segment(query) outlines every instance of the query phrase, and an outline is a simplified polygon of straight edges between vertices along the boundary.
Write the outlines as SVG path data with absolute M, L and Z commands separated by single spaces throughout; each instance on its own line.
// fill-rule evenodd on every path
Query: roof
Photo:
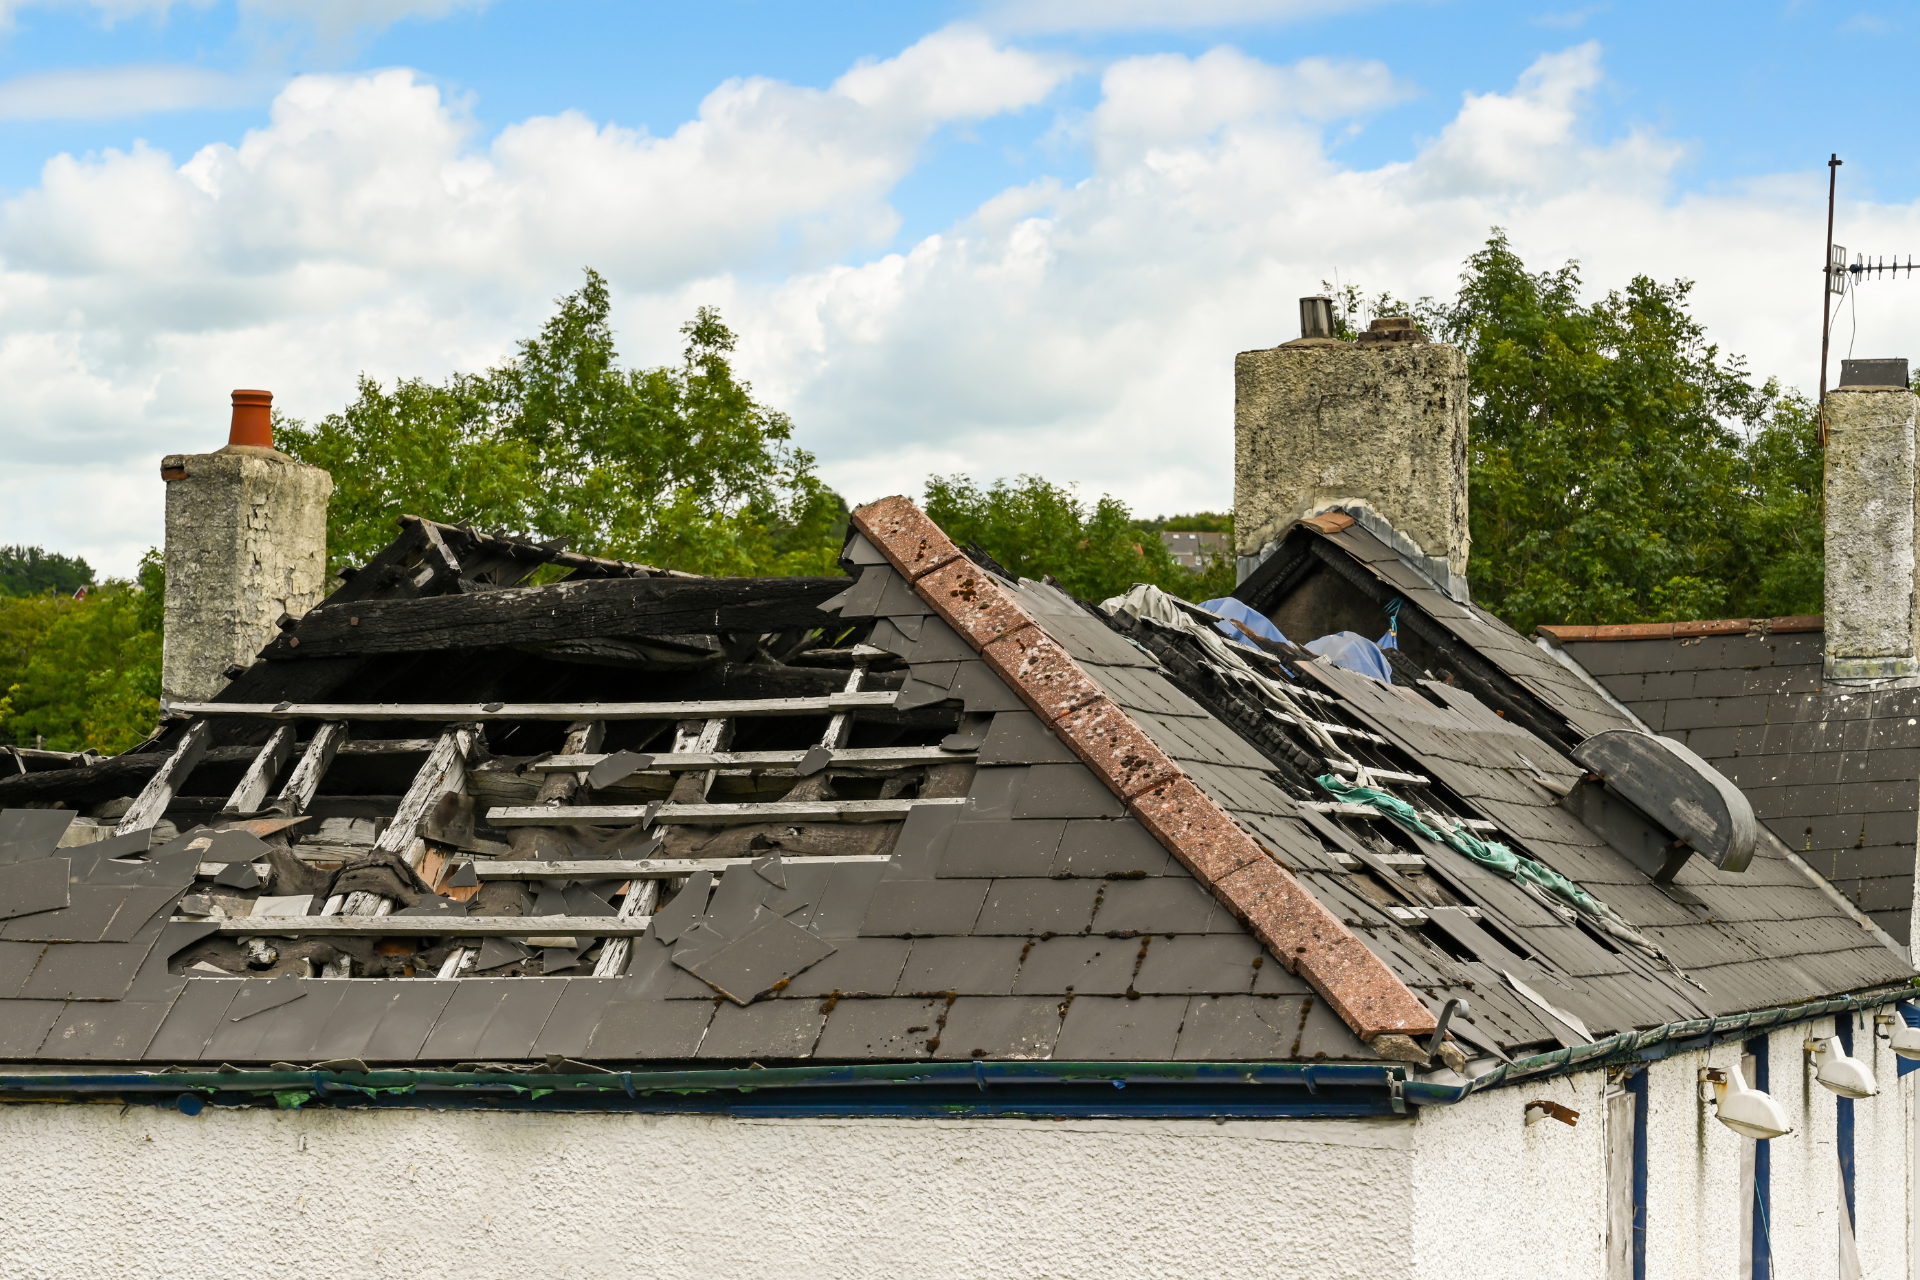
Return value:
M 1910 941 L 1920 765 L 1920 688 L 1871 688 L 1827 683 L 1823 677 L 1824 634 L 1819 616 L 1608 627 L 1543 627 L 1539 630 L 1654 731 L 1686 744 L 1741 787 L 1768 828 L 1900 943 Z
M 1300 526 L 1281 549 L 1307 569 L 1248 580 L 1264 613 L 1374 610 L 1397 592 L 1405 646 L 1389 686 L 1281 646 L 1229 647 L 1191 606 L 1147 595 L 1103 608 L 974 562 L 904 498 L 857 511 L 839 579 L 696 579 L 582 560 L 561 583 L 514 586 L 543 561 L 522 544 L 417 521 L 375 564 L 296 623 L 212 703 L 182 706 L 149 744 L 109 761 L 0 779 L 0 1059 L 165 1064 L 461 1064 L 569 1061 L 621 1067 L 806 1063 L 1415 1061 L 1449 998 L 1471 997 L 1450 1031 L 1467 1055 L 1493 1061 L 1628 1030 L 1864 990 L 1913 972 L 1795 865 L 1763 849 L 1741 876 L 1693 861 L 1663 887 L 1558 801 L 1585 782 L 1567 753 L 1589 733 L 1632 723 L 1577 675 L 1473 607 L 1445 599 L 1367 530 L 1324 519 Z M 1572 898 L 1502 874 L 1485 838 L 1573 881 Z M 1371 785 L 1341 799 L 1321 777 Z

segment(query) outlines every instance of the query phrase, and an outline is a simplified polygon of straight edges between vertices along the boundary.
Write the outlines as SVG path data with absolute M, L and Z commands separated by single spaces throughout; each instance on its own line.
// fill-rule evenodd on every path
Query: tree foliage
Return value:
M 33 745 L 37 738 L 50 750 L 80 750 L 91 747 L 110 755 L 144 740 L 158 720 L 164 587 L 161 557 L 155 550 L 143 557 L 136 582 L 109 580 L 79 599 L 53 593 L 0 600 L 0 733 L 21 745 Z
M 924 506 L 929 516 L 962 546 L 973 541 L 1016 575 L 1037 579 L 1050 573 L 1069 594 L 1096 601 L 1124 592 L 1137 582 L 1149 582 L 1195 601 L 1226 594 L 1233 586 L 1232 558 L 1224 557 L 1199 573 L 1183 569 L 1173 559 L 1156 532 L 1140 529 L 1123 503 L 1107 495 L 1088 505 L 1073 490 L 1034 476 L 997 480 L 985 490 L 963 474 L 928 478 Z
M 284 417 L 275 422 L 276 439 L 288 454 L 333 472 L 336 489 L 330 506 L 329 557 L 334 568 L 363 561 L 393 538 L 402 512 L 564 542 L 575 550 L 704 573 L 770 575 L 832 572 L 847 517 L 845 504 L 815 476 L 813 457 L 790 443 L 793 426 L 787 416 L 760 403 L 731 367 L 736 338 L 714 309 L 703 307 L 681 330 L 687 340 L 680 365 L 644 370 L 621 369 L 609 320 L 610 297 L 603 278 L 589 269 L 581 289 L 563 298 L 538 335 L 518 343 L 517 357 L 480 374 L 455 374 L 442 383 L 402 378 L 389 389 L 363 376 L 353 403 L 313 425 Z
M 84 559 L 48 552 L 40 546 L 0 546 L 0 597 L 18 597 L 35 596 L 47 591 L 70 595 L 82 586 L 92 586 L 95 573 Z
M 1722 353 L 1688 311 L 1691 283 L 1639 277 L 1595 302 L 1583 303 L 1577 263 L 1531 273 L 1498 230 L 1468 261 L 1455 300 L 1402 305 L 1386 294 L 1369 300 L 1350 287 L 1336 300 L 1341 329 L 1349 337 L 1362 315 L 1414 314 L 1431 336 L 1460 345 L 1469 359 L 1471 404 L 1470 580 L 1475 599 L 1526 634 L 1538 623 L 1615 623 L 1819 612 L 1823 593 L 1822 467 L 1812 404 L 1771 380 L 1755 384 L 1740 358 Z

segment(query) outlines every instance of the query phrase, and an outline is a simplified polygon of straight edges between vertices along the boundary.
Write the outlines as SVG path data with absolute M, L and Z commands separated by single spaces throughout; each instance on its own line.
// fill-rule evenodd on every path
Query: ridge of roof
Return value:
M 978 567 L 910 499 L 894 495 L 854 510 L 850 521 L 911 584 L 915 593 L 963 637 L 1153 835 L 1289 969 L 1303 976 L 1364 1042 L 1384 1034 L 1425 1034 L 1435 1029 L 1434 1015 L 1395 973 L 1160 749 L 992 575 Z
M 1665 639 L 1682 639 L 1729 635 L 1759 635 L 1824 631 L 1824 614 L 1786 616 L 1767 618 L 1747 618 L 1632 624 L 1567 625 L 1543 624 L 1536 627 L 1536 633 L 1561 643 Z

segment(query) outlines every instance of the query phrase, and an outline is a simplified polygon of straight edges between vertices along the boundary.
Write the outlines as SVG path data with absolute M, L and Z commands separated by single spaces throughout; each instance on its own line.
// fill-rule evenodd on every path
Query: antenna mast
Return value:
M 1829 155 L 1829 197 L 1825 256 L 1823 262 L 1822 331 L 1818 410 L 1818 442 L 1824 449 L 1827 439 L 1826 398 L 1832 308 L 1831 295 L 1844 290 L 1845 274 L 1835 271 L 1833 233 L 1837 169 L 1842 163 L 1834 152 Z

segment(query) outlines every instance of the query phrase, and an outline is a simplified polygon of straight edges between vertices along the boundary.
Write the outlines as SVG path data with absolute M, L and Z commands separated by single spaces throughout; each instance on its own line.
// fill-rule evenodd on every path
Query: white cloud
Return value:
M 1462 260 L 1499 224 L 1536 269 L 1580 257 L 1591 289 L 1620 286 L 1634 273 L 1697 278 L 1696 306 L 1714 340 L 1805 386 L 1814 380 L 1804 261 L 1821 234 L 1820 181 L 1770 177 L 1712 195 L 1675 197 L 1671 183 L 1685 152 L 1656 133 L 1590 138 L 1586 100 L 1603 79 L 1598 50 L 1587 44 L 1540 59 L 1505 93 L 1467 95 L 1445 129 L 1395 162 L 1356 170 L 1328 151 L 1341 116 L 1371 110 L 1403 90 L 1378 64 L 1264 64 L 1232 50 L 1122 60 L 1104 71 L 1096 107 L 1074 118 L 1093 167 L 1076 183 L 1047 177 L 992 195 L 969 217 L 896 253 L 883 249 L 898 221 L 887 200 L 940 124 L 1044 102 L 1067 68 L 955 28 L 816 91 L 758 78 L 726 82 L 674 132 L 658 136 L 566 115 L 526 120 L 487 139 L 408 71 L 293 81 L 259 131 L 180 161 L 148 148 L 49 161 L 37 187 L 0 205 L 1 542 L 42 542 L 123 572 L 160 533 L 158 455 L 222 442 L 230 387 L 269 386 L 295 415 L 314 417 L 345 403 L 355 374 L 436 376 L 500 359 L 590 263 L 613 280 L 623 350 L 636 363 L 670 359 L 693 306 L 715 302 L 743 337 L 741 364 L 765 396 L 789 410 L 832 481 L 855 501 L 918 488 L 927 473 L 965 470 L 982 479 L 1026 471 L 1118 494 L 1151 514 L 1231 501 L 1232 353 L 1295 336 L 1295 299 L 1333 276 L 1402 295 L 1451 294 Z M 1899 354 L 1898 336 L 1920 322 L 1920 296 L 1891 288 L 1861 291 L 1859 355 Z M 1915 207 L 1855 206 L 1842 221 L 1847 244 L 1909 244 L 1920 231 Z
M 484 8 L 491 0 L 239 0 L 239 11 L 246 17 L 308 24 L 324 38 L 336 38 L 354 31 L 383 28 L 406 19 L 435 20 L 459 11 Z M 91 8 L 108 24 L 142 17 L 165 18 L 173 8 L 208 8 L 215 0 L 0 0 L 0 26 L 10 25 L 16 14 L 31 8 Z
M 991 0 L 986 9 L 987 20 L 1000 30 L 1045 32 L 1107 30 L 1170 30 L 1214 28 L 1224 26 L 1282 23 L 1371 7 L 1382 0 Z
M 178 65 L 133 65 L 75 69 L 25 75 L 0 82 L 0 120 L 116 118 L 153 112 L 236 106 L 263 99 L 262 86 L 249 80 L 201 68 Z

